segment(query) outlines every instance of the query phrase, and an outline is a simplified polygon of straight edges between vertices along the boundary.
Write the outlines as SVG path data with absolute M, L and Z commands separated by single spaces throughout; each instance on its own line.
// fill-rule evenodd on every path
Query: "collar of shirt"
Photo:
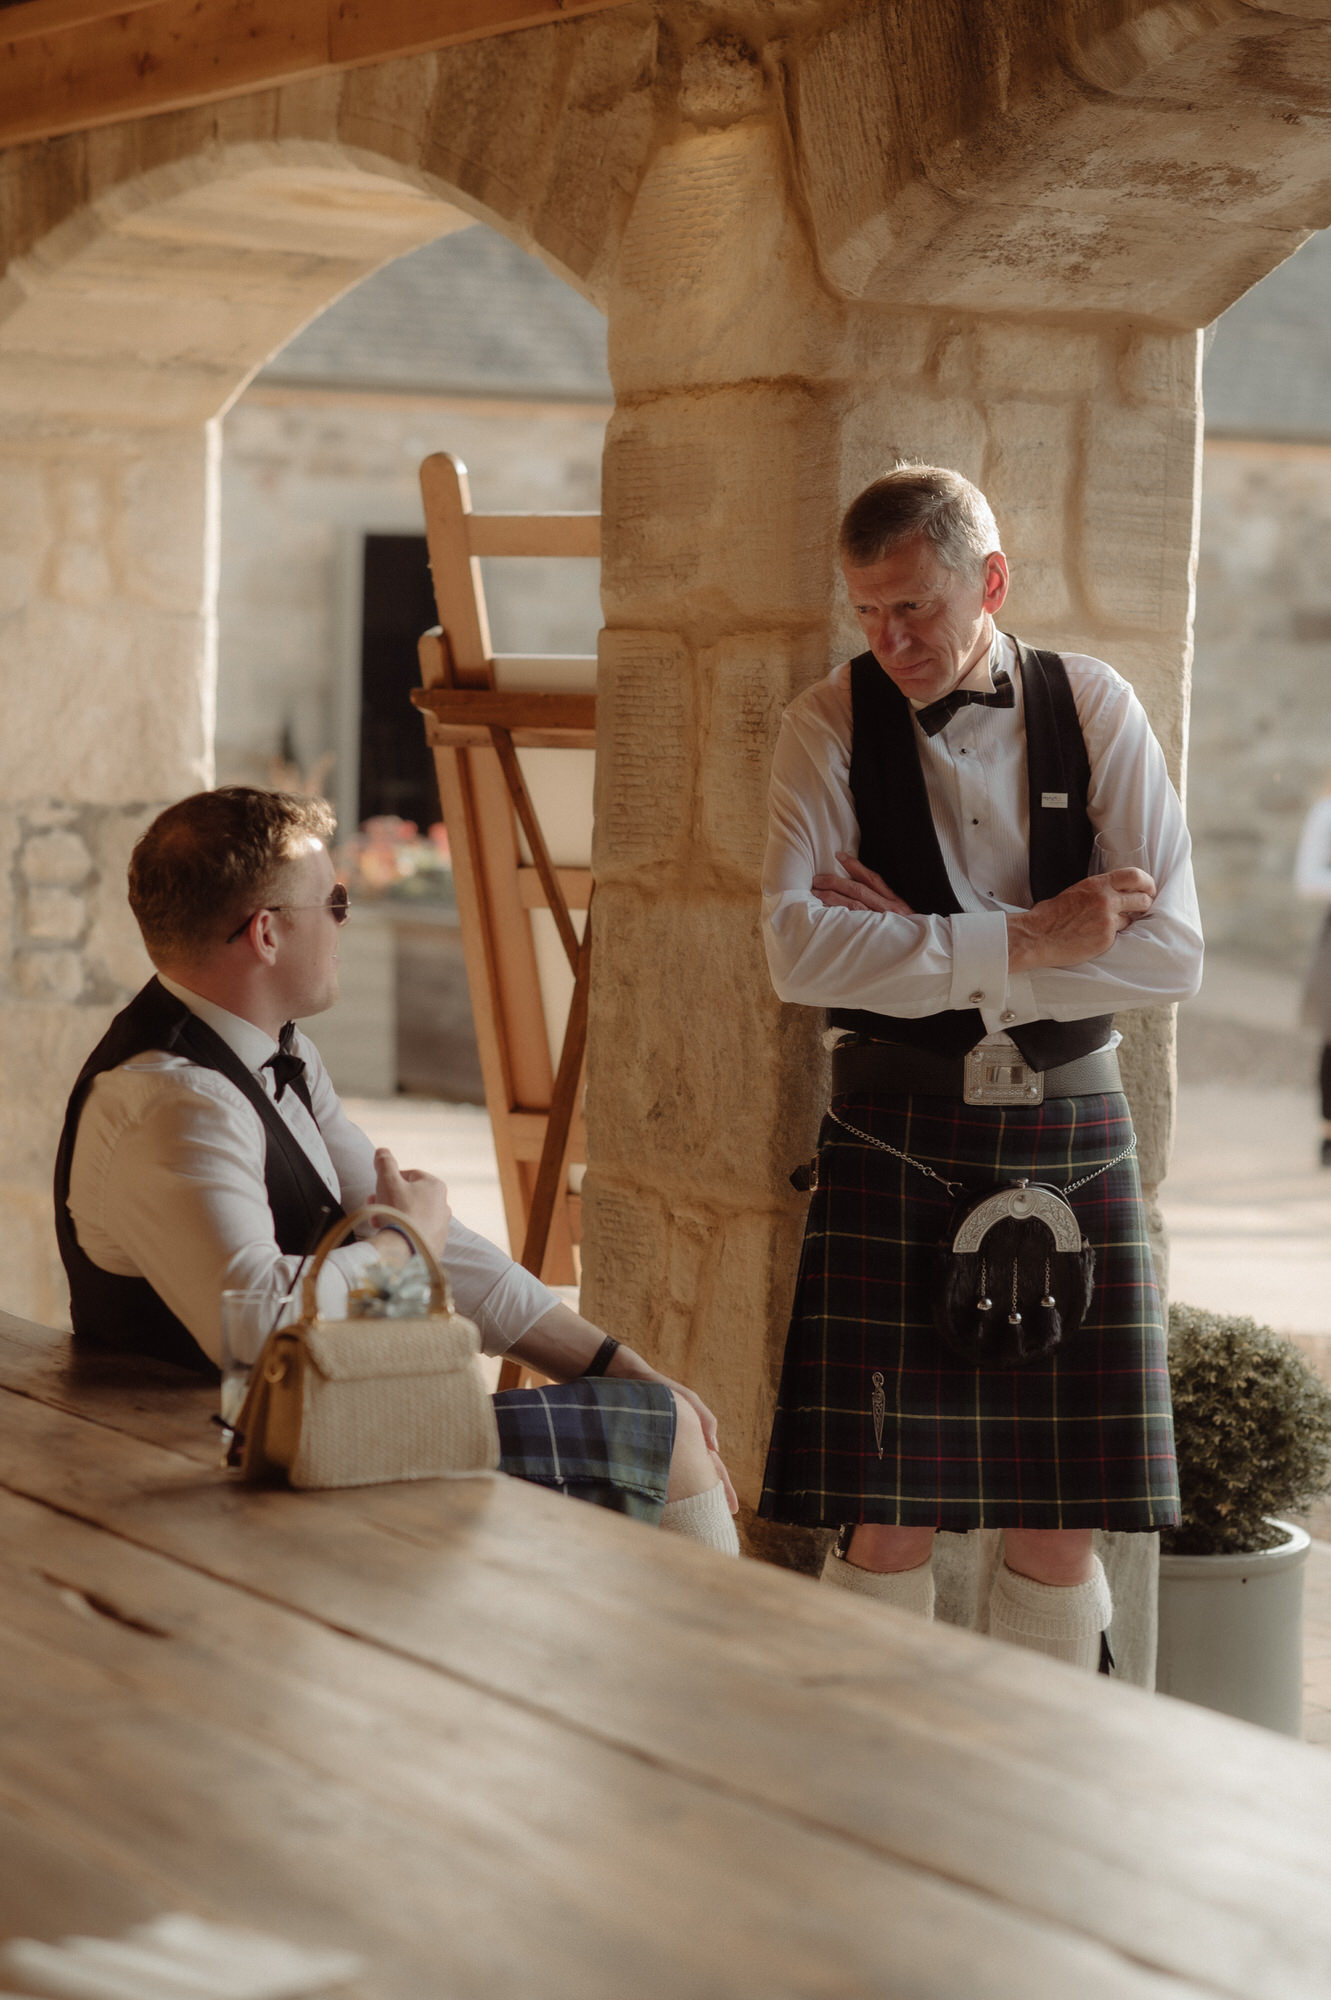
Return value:
M 220 1037 L 240 1060 L 266 1083 L 271 1084 L 272 1073 L 263 1067 L 278 1050 L 278 1043 L 258 1026 L 201 997 L 159 972 L 157 976 L 160 984 L 186 1006 Z
M 1004 663 L 1006 643 L 1005 636 L 995 629 L 990 647 L 949 692 L 963 691 L 984 694 L 993 692 L 995 687 L 994 671 Z M 910 704 L 914 711 L 932 704 L 912 699 Z

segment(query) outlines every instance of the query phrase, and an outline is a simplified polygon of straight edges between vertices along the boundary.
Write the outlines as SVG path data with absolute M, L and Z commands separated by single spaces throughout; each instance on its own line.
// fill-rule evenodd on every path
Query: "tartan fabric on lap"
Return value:
M 659 1521 L 666 1496 L 676 1417 L 673 1393 L 665 1384 L 601 1378 L 531 1389 L 503 1391 L 493 1398 L 501 1447 L 500 1467 L 504 1472 L 653 1524 Z
M 1068 1197 L 1097 1258 L 1095 1292 L 1086 1321 L 1055 1355 L 1021 1368 L 976 1370 L 950 1354 L 933 1331 L 929 1299 L 940 1246 L 948 1240 L 954 1199 L 917 1169 L 860 1141 L 828 1117 L 820 1134 L 819 1185 L 811 1201 L 760 1514 L 785 1522 L 830 1526 L 859 1522 L 965 1529 L 983 1527 L 1157 1529 L 1179 1519 L 1169 1388 L 1159 1300 L 1149 1256 L 1136 1160 L 1130 1158 Z M 834 1100 L 841 1116 L 976 1194 L 1024 1176 L 1059 1190 L 1115 1157 L 1132 1138 L 1127 1104 L 1120 1093 L 1050 1100 L 1041 1106 L 981 1107 L 946 1098 L 865 1093 Z M 887 1405 L 880 1452 L 872 1419 L 875 1389 Z

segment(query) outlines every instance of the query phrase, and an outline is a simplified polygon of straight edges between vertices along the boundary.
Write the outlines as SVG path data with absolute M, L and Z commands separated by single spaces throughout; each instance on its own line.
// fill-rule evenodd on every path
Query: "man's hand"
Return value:
M 1007 916 L 1009 970 L 1015 972 L 1078 965 L 1107 953 L 1119 933 L 1136 917 L 1149 911 L 1156 893 L 1155 881 L 1141 869 L 1122 868 L 1076 882 L 1056 896 L 1036 904 L 1027 912 Z
M 375 1200 L 398 1210 L 409 1217 L 437 1256 L 443 1253 L 451 1215 L 446 1185 L 435 1176 L 416 1170 L 400 1170 L 390 1149 L 378 1148 L 375 1154 L 376 1180 Z M 385 1239 L 381 1247 L 402 1242 L 400 1237 L 381 1231 Z
M 812 879 L 812 888 L 816 899 L 825 907 L 857 909 L 876 913 L 913 914 L 910 908 L 876 872 L 863 865 L 851 854 L 838 851 L 836 858 L 846 871 L 844 875 L 820 874 Z

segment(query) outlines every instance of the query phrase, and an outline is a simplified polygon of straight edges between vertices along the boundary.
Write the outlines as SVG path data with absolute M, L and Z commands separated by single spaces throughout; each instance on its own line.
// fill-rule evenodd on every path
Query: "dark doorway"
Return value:
M 424 535 L 368 534 L 364 542 L 359 773 L 359 819 L 390 815 L 415 822 L 422 832 L 439 818 L 438 791 L 420 716 L 410 703 L 410 691 L 420 683 L 416 641 L 437 622 Z

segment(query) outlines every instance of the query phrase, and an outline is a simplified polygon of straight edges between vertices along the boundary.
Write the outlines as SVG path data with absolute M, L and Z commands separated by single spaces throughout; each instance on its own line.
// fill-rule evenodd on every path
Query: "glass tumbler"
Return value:
M 1122 868 L 1136 868 L 1148 873 L 1146 844 L 1141 833 L 1132 828 L 1110 827 L 1103 829 L 1095 835 L 1088 873 L 1093 876 Z
M 222 1371 L 220 1408 L 223 1422 L 233 1426 L 244 1401 L 252 1368 L 278 1314 L 278 1303 L 270 1289 L 227 1289 L 221 1295 Z

